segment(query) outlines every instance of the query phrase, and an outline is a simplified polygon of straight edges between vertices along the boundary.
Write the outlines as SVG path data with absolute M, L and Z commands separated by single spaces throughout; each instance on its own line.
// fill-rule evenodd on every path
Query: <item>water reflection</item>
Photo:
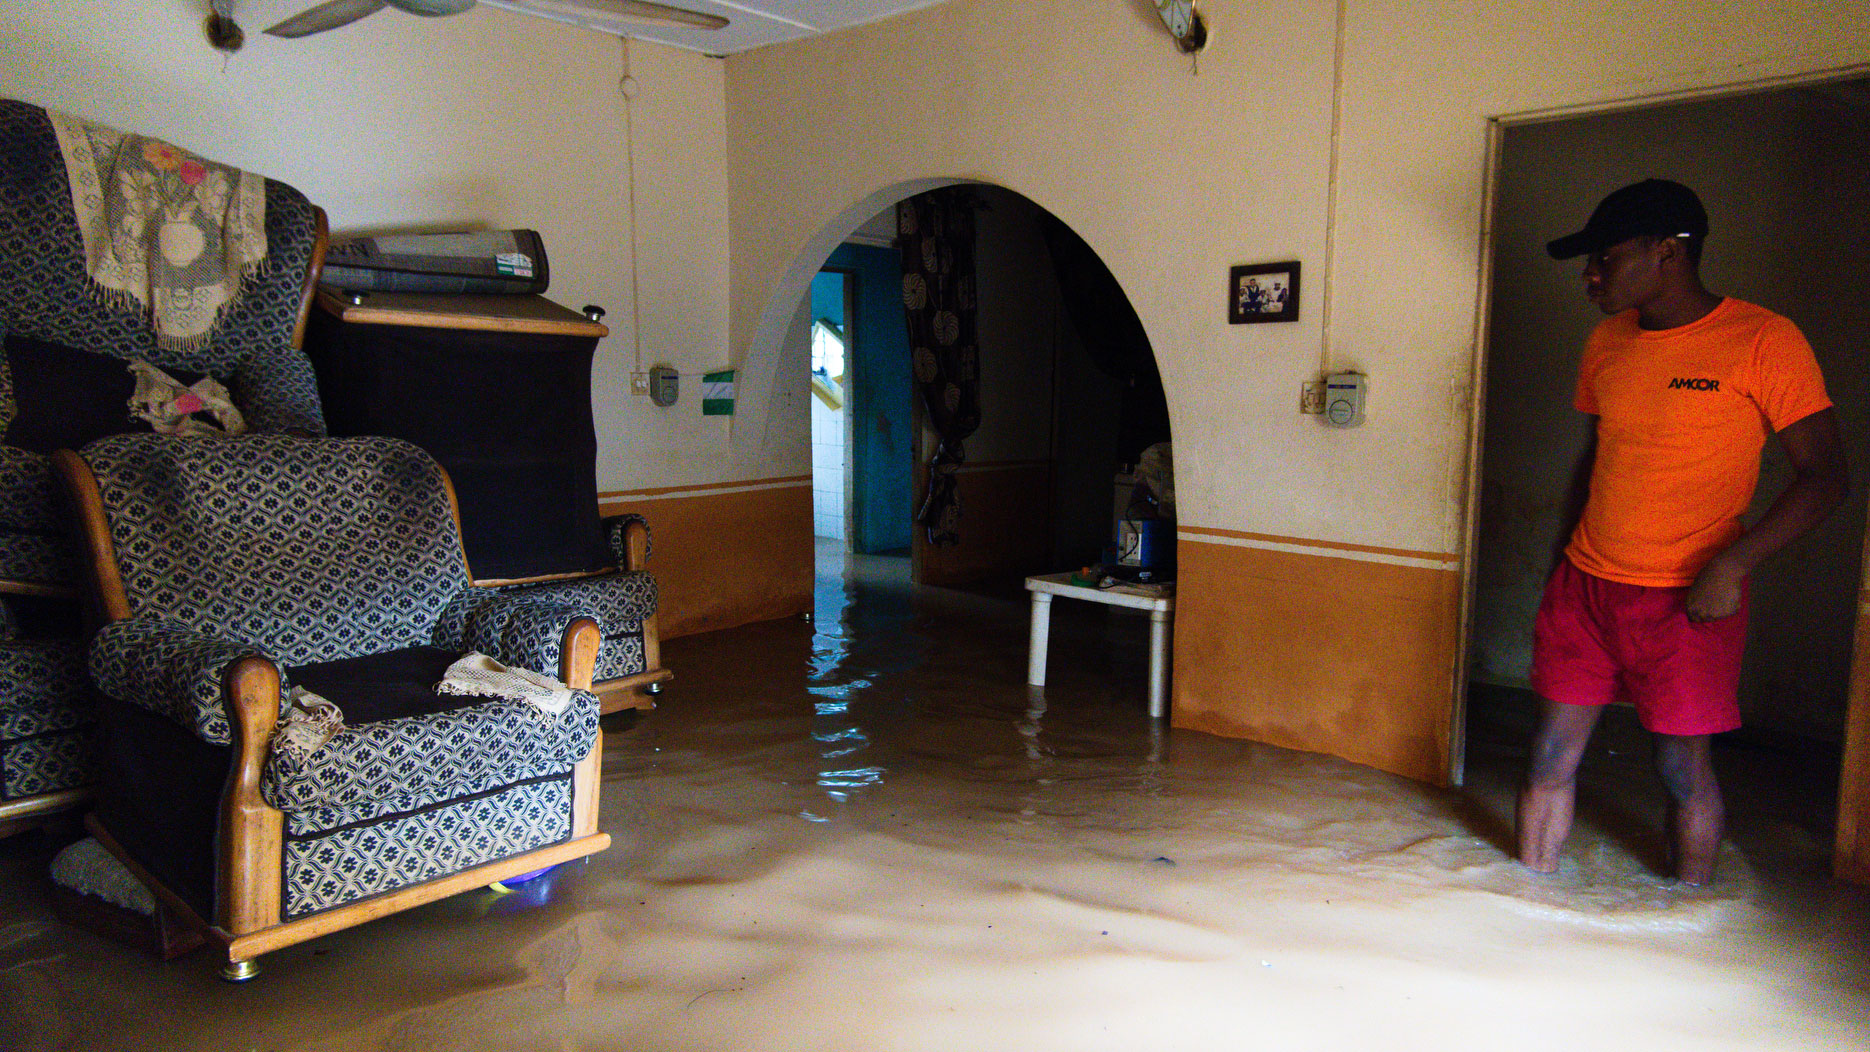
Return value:
M 1021 820 L 1029 823 L 1047 810 L 1047 803 L 1054 781 L 1050 773 L 1054 755 L 1043 740 L 1043 722 L 1048 708 L 1044 688 L 1028 685 L 1027 690 L 1028 702 L 1023 718 L 1015 725 L 1023 743 L 1029 771 L 1027 786 L 1022 795 L 1019 813 Z
M 473 916 L 498 916 L 522 913 L 550 904 L 559 898 L 560 888 L 577 879 L 588 867 L 589 859 L 582 858 L 528 874 L 525 874 L 466 893 L 460 897 Z
M 872 684 L 852 666 L 852 640 L 859 635 L 851 621 L 860 586 L 849 564 L 854 560 L 835 542 L 818 541 L 814 597 L 814 632 L 806 692 L 814 699 L 810 734 L 817 747 L 818 770 L 815 782 L 830 804 L 845 805 L 854 795 L 881 781 L 887 769 L 881 764 L 863 761 L 873 742 L 851 710 L 852 701 Z M 808 809 L 800 813 L 807 821 L 826 822 L 831 816 Z

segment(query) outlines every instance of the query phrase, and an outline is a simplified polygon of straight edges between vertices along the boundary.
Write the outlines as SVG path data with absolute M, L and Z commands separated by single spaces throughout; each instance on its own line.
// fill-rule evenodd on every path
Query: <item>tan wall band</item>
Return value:
M 1181 526 L 1178 530 L 1178 538 L 1192 541 L 1221 544 L 1306 555 L 1322 555 L 1395 565 L 1435 569 L 1456 569 L 1461 559 L 1457 554 L 1388 548 L 1350 543 L 1235 531 L 1204 527 Z

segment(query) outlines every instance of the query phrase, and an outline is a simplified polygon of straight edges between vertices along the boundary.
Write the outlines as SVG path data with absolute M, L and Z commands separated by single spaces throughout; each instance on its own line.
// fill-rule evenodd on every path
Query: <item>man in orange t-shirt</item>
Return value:
M 1518 807 L 1520 859 L 1535 872 L 1554 872 L 1572 819 L 1577 767 L 1604 704 L 1620 697 L 1632 702 L 1644 727 L 1656 736 L 1656 766 L 1670 795 L 1669 829 L 1677 876 L 1686 884 L 1702 884 L 1713 876 L 1725 811 L 1711 763 L 1710 736 L 1740 726 L 1737 692 L 1746 631 L 1746 576 L 1761 560 L 1814 527 L 1843 499 L 1848 483 L 1833 411 L 1810 346 L 1791 322 L 1763 308 L 1708 292 L 1697 268 L 1708 219 L 1694 192 L 1677 183 L 1651 179 L 1622 188 L 1601 202 L 1582 231 L 1547 245 L 1553 258 L 1588 257 L 1583 274 L 1587 297 L 1609 316 L 1590 336 L 1580 367 L 1575 407 L 1596 418 L 1587 503 L 1543 597 L 1535 627 L 1532 681 L 1543 701 L 1528 776 Z M 1768 428 L 1779 436 L 1797 477 L 1751 530 L 1739 519 L 1752 500 Z

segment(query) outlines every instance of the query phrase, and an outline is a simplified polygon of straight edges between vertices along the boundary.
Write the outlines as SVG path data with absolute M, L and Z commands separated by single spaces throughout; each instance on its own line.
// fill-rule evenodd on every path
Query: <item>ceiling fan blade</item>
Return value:
M 460 13 L 475 6 L 476 0 L 387 0 L 390 4 L 407 13 L 429 17 L 446 16 Z
M 288 38 L 297 38 L 341 27 L 378 11 L 387 5 L 388 0 L 328 0 L 320 4 L 264 30 L 269 35 Z
M 647 23 L 671 27 L 716 30 L 727 27 L 729 19 L 713 14 L 693 11 L 649 0 L 520 0 L 522 6 L 575 18 L 599 18 Z

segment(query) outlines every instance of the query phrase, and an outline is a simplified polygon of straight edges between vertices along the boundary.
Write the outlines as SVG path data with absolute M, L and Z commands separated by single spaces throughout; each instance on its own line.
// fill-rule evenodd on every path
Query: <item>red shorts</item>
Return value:
M 1546 586 L 1535 624 L 1531 685 L 1543 697 L 1562 704 L 1602 705 L 1619 698 L 1633 703 L 1643 726 L 1651 732 L 1672 735 L 1704 735 L 1734 730 L 1741 725 L 1737 695 L 1747 627 L 1748 602 L 1744 592 L 1739 612 L 1717 621 L 1690 622 L 1682 609 L 1687 587 L 1652 587 L 1615 582 L 1590 575 L 1563 558 Z

